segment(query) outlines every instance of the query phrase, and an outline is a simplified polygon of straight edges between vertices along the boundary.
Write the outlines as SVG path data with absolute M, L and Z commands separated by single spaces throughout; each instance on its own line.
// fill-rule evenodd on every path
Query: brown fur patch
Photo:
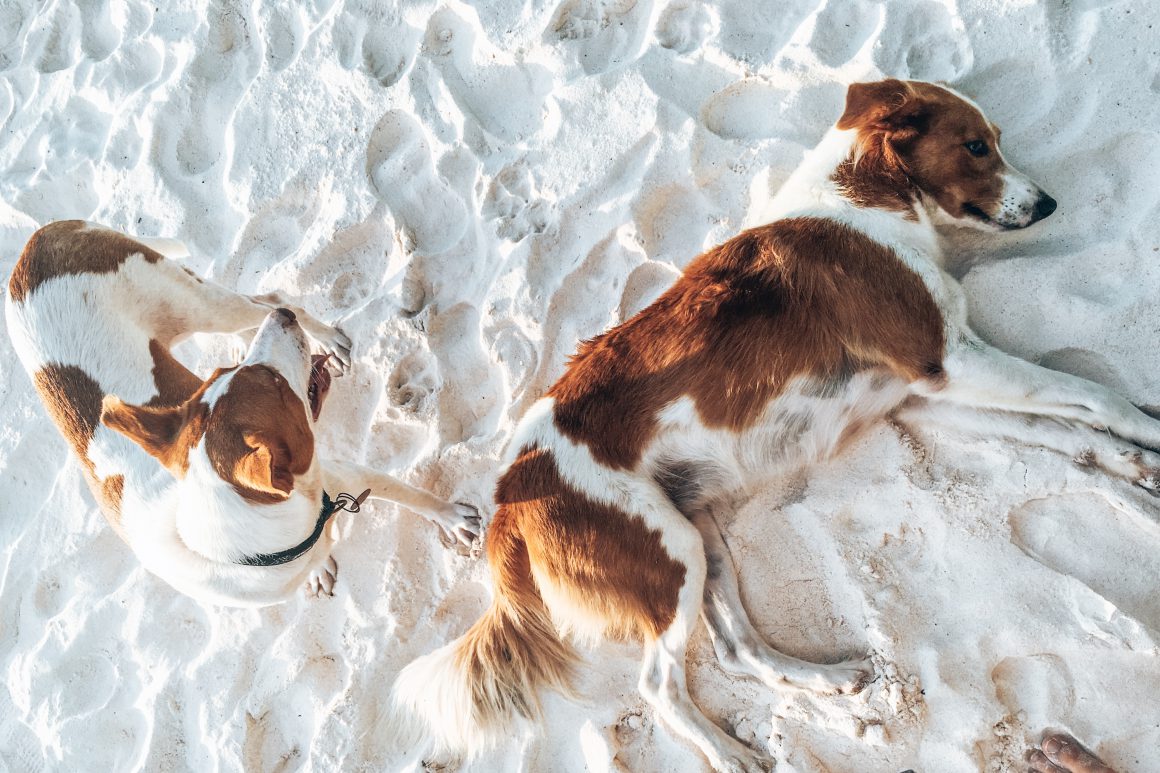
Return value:
M 175 359 L 167 348 L 152 338 L 149 342 L 149 348 L 154 364 L 152 374 L 158 394 L 146 404 L 153 406 L 174 406 L 185 402 L 203 386 L 203 381 Z
M 77 455 L 83 458 L 87 457 L 87 450 L 99 421 L 104 394 L 99 385 L 91 376 L 79 367 L 50 364 L 45 366 L 34 374 L 33 381 L 49 414 Z
M 96 381 L 83 370 L 75 366 L 47 365 L 34 374 L 33 381 L 49 415 L 80 460 L 88 484 L 111 525 L 120 533 L 120 510 L 123 480 L 119 475 L 100 480 L 96 478 L 94 465 L 87 456 L 88 448 L 100 418 L 103 393 Z
M 89 273 L 98 274 L 115 272 L 131 254 L 141 253 L 147 262 L 154 263 L 163 259 L 162 255 L 124 235 L 107 229 L 86 228 L 84 221 L 72 220 L 54 222 L 36 231 L 29 240 L 10 277 L 9 294 L 13 301 L 21 303 L 44 282 L 59 276 Z
M 208 418 L 205 431 L 205 447 L 207 455 L 218 474 L 246 499 L 259 504 L 268 504 L 285 500 L 294 484 L 294 477 L 305 473 L 311 466 L 314 450 L 314 437 L 304 404 L 281 375 L 266 366 L 245 366 L 237 370 L 225 394 L 218 398 Z
M 127 436 L 179 478 L 185 476 L 189 466 L 189 453 L 199 442 L 204 432 L 207 406 L 196 397 L 182 405 L 157 407 L 128 405 L 111 394 L 103 400 L 101 420 L 108 427 Z
M 578 606 L 607 622 L 608 633 L 654 639 L 670 626 L 676 612 L 679 592 L 684 582 L 685 568 L 665 552 L 658 533 L 647 528 L 639 517 L 593 500 L 563 480 L 553 456 L 543 449 L 525 449 L 497 484 L 496 500 L 498 508 L 489 530 L 487 542 L 488 558 L 496 577 L 498 598 L 533 592 L 531 568 L 533 564 Z
M 487 533 L 486 548 L 495 591 L 491 607 L 466 633 L 456 651 L 456 663 L 466 675 L 472 695 L 473 722 L 481 730 L 497 733 L 506 732 L 508 718 L 513 712 L 535 720 L 540 714 L 539 691 L 546 686 L 569 694 L 577 658 L 574 650 L 561 639 L 533 579 L 528 547 L 520 530 L 525 524 L 520 516 L 523 508 L 535 506 L 528 500 L 500 507 Z M 513 477 L 510 470 L 503 480 Z
M 918 220 L 913 208 L 918 198 L 918 191 L 906 174 L 904 165 L 888 143 L 877 137 L 868 139 L 861 143 L 861 153 L 856 160 L 853 154 L 839 165 L 832 177 L 845 197 L 858 207 L 876 208 L 906 213 L 907 219 Z
M 582 345 L 561 379 L 547 393 L 556 400 L 554 415 L 557 428 L 570 439 L 587 444 L 596 461 L 616 469 L 634 469 L 657 427 L 659 411 L 683 395 L 692 399 L 703 424 L 739 431 L 751 425 L 794 376 L 826 378 L 846 370 L 882 366 L 908 381 L 945 379 L 941 364 L 945 349 L 942 315 L 922 281 L 887 248 L 856 231 L 822 218 L 795 218 L 750 230 L 695 259 L 674 286 L 636 317 Z
M 934 198 L 942 209 L 957 217 L 969 216 L 971 206 L 994 217 L 1002 201 L 1004 164 L 998 151 L 999 131 L 975 107 L 948 90 L 928 83 L 889 79 L 881 82 L 853 84 L 848 90 L 845 112 L 836 125 L 840 130 L 855 129 L 858 133 L 854 153 L 836 169 L 833 177 L 845 196 L 856 205 L 898 211 L 911 209 L 920 191 Z M 965 147 L 965 142 L 982 141 L 987 147 L 987 154 L 975 157 Z

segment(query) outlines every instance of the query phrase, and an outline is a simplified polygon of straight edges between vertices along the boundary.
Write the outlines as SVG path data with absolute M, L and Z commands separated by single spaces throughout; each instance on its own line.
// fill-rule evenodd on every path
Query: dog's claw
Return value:
M 350 370 L 352 363 L 351 349 L 353 344 L 350 338 L 341 330 L 337 328 L 332 328 L 333 334 L 331 341 L 324 343 L 324 348 L 328 354 L 331 354 L 338 364 L 338 375 L 342 375 Z
M 476 557 L 482 552 L 481 527 L 481 517 L 477 508 L 467 503 L 452 503 L 446 518 L 439 523 L 441 533 L 440 540 L 444 547 L 454 548 L 459 555 Z
M 308 577 L 305 585 L 305 589 L 308 596 L 314 598 L 322 596 L 332 597 L 336 582 L 338 570 L 337 564 L 333 556 L 328 556 L 324 564 L 313 570 Z

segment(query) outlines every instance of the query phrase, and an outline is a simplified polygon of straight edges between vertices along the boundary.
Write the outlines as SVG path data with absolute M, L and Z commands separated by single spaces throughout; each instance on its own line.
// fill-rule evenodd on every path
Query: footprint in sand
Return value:
M 652 260 L 647 260 L 632 271 L 626 280 L 619 307 L 619 319 L 623 321 L 629 319 L 654 301 L 680 278 L 681 272 L 670 264 Z
M 21 189 L 14 202 L 17 208 L 41 222 L 47 222 L 62 217 L 88 217 L 100 204 L 99 177 L 95 165 L 104 154 L 109 134 L 111 116 L 92 102 L 80 96 L 72 96 L 64 109 L 73 117 L 70 121 L 43 125 L 43 133 L 27 142 L 21 152 L 22 160 L 38 171 L 34 178 Z
M 63 770 L 120 770 L 132 768 L 131 760 L 138 758 L 150 738 L 146 716 L 135 704 L 142 691 L 141 675 L 145 673 L 120 635 L 127 614 L 124 605 L 101 595 L 109 590 L 102 588 L 100 593 L 75 589 L 68 602 L 87 611 L 81 623 L 67 610 L 46 622 L 45 633 L 38 646 L 13 660 L 10 685 L 14 688 L 14 702 L 24 711 L 35 715 L 41 732 L 50 732 L 52 740 L 42 736 L 42 741 L 58 755 Z M 118 743 L 93 746 L 89 740 L 94 737 L 118 738 Z
M 332 708 L 349 684 L 349 672 L 337 650 L 341 643 L 321 641 L 307 628 L 288 631 L 274 642 L 268 655 L 264 657 L 253 676 L 251 689 L 243 701 L 244 709 L 239 711 L 245 721 L 242 754 L 246 770 L 289 771 L 305 768 L 312 756 L 311 743 L 334 718 Z
M 699 252 L 712 224 L 708 202 L 700 191 L 690 186 L 677 183 L 673 183 L 652 190 L 636 203 L 634 215 L 646 255 L 653 260 L 669 262 L 682 268 Z
M 215 279 L 245 292 L 260 292 L 271 289 L 261 284 L 271 268 L 310 247 L 317 240 L 316 225 L 322 213 L 324 201 L 329 193 L 329 183 L 299 176 L 287 182 L 279 196 L 266 202 L 251 218 L 242 232 L 233 256 L 225 266 L 217 268 Z
M 753 77 L 729 85 L 712 95 L 706 102 L 701 112 L 706 128 L 724 139 L 755 140 L 774 138 L 804 145 L 813 143 L 819 131 L 832 124 L 834 111 L 839 110 L 844 102 L 845 89 L 842 84 L 835 82 L 805 85 L 796 93 L 791 93 L 761 78 Z
M 388 393 L 391 404 L 412 412 L 420 410 L 430 395 L 439 389 L 441 385 L 438 364 L 434 356 L 429 351 L 419 350 L 404 356 L 395 367 L 388 381 Z
M 1148 131 L 1133 131 L 1116 136 L 1100 148 L 1080 148 L 1068 158 L 1055 160 L 1052 179 L 1045 184 L 1065 193 L 1060 205 L 1085 214 L 1082 219 L 1074 218 L 1072 223 L 1062 222 L 1054 227 L 1051 236 L 1074 249 L 1080 245 L 1125 238 L 1147 219 L 1151 219 L 1160 199 L 1160 187 L 1156 186 L 1154 170 L 1160 167 L 1160 152 L 1155 133 Z
M 655 34 L 658 43 L 663 47 L 684 55 L 692 53 L 717 33 L 720 23 L 715 11 L 710 5 L 700 0 L 676 0 L 668 5 L 659 17 Z
M 412 66 L 419 44 L 420 31 L 404 22 L 397 10 L 375 2 L 351 2 L 347 1 L 334 23 L 332 35 L 339 62 L 346 69 L 362 68 L 384 87 L 390 87 L 399 81 Z
M 395 216 L 414 250 L 429 254 L 441 253 L 456 244 L 463 235 L 467 225 L 467 211 L 463 202 L 437 174 L 426 138 L 421 126 L 403 110 L 393 110 L 383 116 L 372 132 L 368 146 L 367 172 L 378 195 Z
M 105 66 L 109 74 L 105 82 L 109 96 L 115 99 L 127 99 L 138 92 L 158 84 L 163 74 L 165 58 L 160 41 L 152 37 L 143 37 L 123 43 L 111 56 Z M 137 119 L 136 115 L 130 116 L 116 116 L 127 125 L 131 124 L 130 118 Z
M 497 363 L 506 372 L 506 386 L 502 391 L 513 403 L 522 401 L 526 390 L 539 362 L 539 345 L 513 319 L 502 319 L 497 324 L 486 332 L 491 341 L 490 349 L 492 361 Z
M 711 96 L 702 108 L 701 117 L 708 130 L 725 139 L 751 140 L 786 136 L 790 131 L 788 123 L 781 115 L 780 107 L 790 99 L 790 94 L 761 78 L 754 77 L 733 83 Z
M 654 3 L 650 0 L 566 0 L 556 11 L 545 35 L 550 42 L 554 39 L 565 49 L 570 65 L 568 69 L 571 73 L 593 75 L 625 67 L 638 59 L 645 47 Z
M 0 71 L 5 71 L 21 60 L 24 47 L 24 42 L 32 19 L 34 15 L 16 3 L 0 4 Z
M 1160 596 L 1155 591 L 1155 578 L 1160 576 L 1160 531 L 1154 523 L 1119 509 L 1097 494 L 1084 493 L 1033 500 L 1014 510 L 1009 517 L 1013 542 L 1030 556 L 1053 570 L 1076 579 L 1115 605 L 1122 612 L 1156 633 L 1160 633 Z
M 318 254 L 304 265 L 299 272 L 299 285 L 329 288 L 326 292 L 333 307 L 344 310 L 357 308 L 368 302 L 381 287 L 392 288 L 400 282 L 406 266 L 406 259 L 401 250 L 394 249 L 393 226 L 390 219 L 372 214 L 367 220 L 339 230 L 325 240 Z
M 1004 659 L 992 670 L 991 677 L 997 698 L 1011 714 L 1025 712 L 1030 726 L 1044 726 L 1053 721 L 1059 721 L 1075 704 L 1075 691 L 1072 676 L 1063 658 L 1054 654 L 1046 653 L 1022 657 L 1009 657 Z
M 474 307 L 463 302 L 433 316 L 430 328 L 430 347 L 439 357 L 439 369 L 446 379 L 438 394 L 440 441 L 447 446 L 475 437 L 487 436 L 496 431 L 502 409 L 506 406 L 502 381 L 497 368 L 485 350 L 482 334 L 480 312 Z
M 952 15 L 945 4 L 931 0 L 919 0 L 915 2 L 890 3 L 887 7 L 885 23 L 874 48 L 874 62 L 882 72 L 895 77 L 934 81 L 955 81 L 972 67 L 973 52 L 961 18 Z
M 456 4 L 457 11 L 445 7 L 434 13 L 429 20 L 423 43 L 423 51 L 437 67 L 457 106 L 490 136 L 503 143 L 519 142 L 536 134 L 544 123 L 547 97 L 553 86 L 553 77 L 545 67 L 524 63 L 490 44 L 483 32 L 476 12 L 468 6 Z
M 242 216 L 227 203 L 232 198 L 225 194 L 226 179 L 234 152 L 233 115 L 262 67 L 261 43 L 254 33 L 258 22 L 245 10 L 232 11 L 217 9 L 210 11 L 207 23 L 188 30 L 179 26 L 199 17 L 175 16 L 172 34 L 190 37 L 196 54 L 184 69 L 176 73 L 177 83 L 170 91 L 166 109 L 158 114 L 152 139 L 152 156 L 161 180 L 182 204 L 186 240 L 203 254 L 220 256 L 229 252 Z
M 831 67 L 837 67 L 851 60 L 865 45 L 880 24 L 884 11 L 881 5 L 863 0 L 829 0 L 817 15 L 813 34 L 809 46 L 821 63 Z
M 265 59 L 269 67 L 275 71 L 284 70 L 292 64 L 304 47 L 306 32 L 302 11 L 291 6 L 281 8 L 262 7 L 259 14 L 266 42 L 265 49 Z
M 37 40 L 42 47 L 35 66 L 38 71 L 45 74 L 50 74 L 69 68 L 78 62 L 81 57 L 80 41 L 82 25 L 81 12 L 72 4 L 62 4 L 57 6 L 48 25 L 34 24 L 31 37 Z
M 744 63 L 751 65 L 761 65 L 772 62 L 800 25 L 816 7 L 816 3 L 730 2 L 719 4 L 720 22 L 720 32 L 715 41 L 724 52 Z
M 556 218 L 552 203 L 540 197 L 535 181 L 526 161 L 506 165 L 493 179 L 484 198 L 482 209 L 483 218 L 494 221 L 497 235 L 512 242 L 518 242 L 533 233 L 543 233 Z
M 993 728 L 994 740 L 978 743 L 980 754 L 988 760 L 988 770 L 1022 770 L 1028 742 L 1042 728 L 1066 724 L 1077 700 L 1071 672 L 1062 656 L 1046 653 L 1035 655 L 1005 658 L 995 666 L 990 675 L 996 696 L 1006 714 Z
M 1043 3 L 1044 14 L 1050 33 L 1045 36 L 1057 68 L 1070 70 L 1080 64 L 1090 52 L 1092 42 L 1101 26 L 1100 10 L 1113 3 L 1106 0 L 1071 0 L 1065 3 Z
M 81 49 L 85 56 L 94 61 L 101 61 L 108 57 L 121 43 L 121 35 L 111 18 L 109 0 L 74 0 L 79 12 L 81 24 Z

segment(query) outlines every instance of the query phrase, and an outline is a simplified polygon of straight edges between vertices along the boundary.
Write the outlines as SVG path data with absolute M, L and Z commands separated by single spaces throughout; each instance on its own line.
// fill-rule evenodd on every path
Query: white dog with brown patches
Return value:
M 685 645 L 699 615 L 704 619 L 723 667 L 781 689 L 786 686 L 835 694 L 858 691 L 872 675 L 866 660 L 818 666 L 777 653 L 760 638 L 742 607 L 732 562 L 712 514 L 776 472 L 836 454 L 859 429 L 897 409 L 910 395 L 924 403 L 984 409 L 986 429 L 1034 434 L 1032 438 L 1154 489 L 1158 457 L 1140 448 L 1160 448 L 1160 425 L 1102 386 L 1009 357 L 984 343 L 968 326 L 963 290 L 943 269 L 934 218 L 993 229 L 1021 229 L 1051 214 L 1056 203 L 1001 157 L 998 131 L 967 98 L 936 84 L 892 80 L 850 86 L 843 116 L 769 205 L 765 223 L 696 258 L 674 286 L 634 318 L 582 345 L 562 377 L 520 422 L 496 494 L 498 508 L 485 541 L 495 589 L 492 607 L 463 637 L 407 666 L 394 684 L 392 716 L 396 731 L 420 730 L 444 750 L 474 752 L 509 737 L 514 721 L 540 717 L 539 688 L 568 690 L 576 656 L 565 636 L 632 635 L 645 642 L 639 690 L 669 727 L 698 747 L 717 771 L 758 771 L 771 766 L 767 754 L 746 748 L 704 716 L 687 694 Z M 1030 427 L 1018 414 L 1065 420 Z M 1110 433 L 1083 431 L 1079 424 L 1106 428 Z
M 306 582 L 313 592 L 331 592 L 337 568 L 330 554 L 334 539 L 328 526 L 343 491 L 394 501 L 430 519 L 467 546 L 476 538 L 479 517 L 471 506 L 446 502 L 376 470 L 317 457 L 313 431 L 331 380 L 325 363 L 332 356 L 344 370 L 350 365 L 350 340 L 274 294 L 248 298 L 207 282 L 166 256 L 183 248 L 172 240 L 139 240 L 77 220 L 46 225 L 31 237 L 10 278 L 6 310 L 10 336 L 49 413 L 81 461 L 87 480 L 107 519 L 151 571 L 185 594 L 215 604 L 253 606 L 282 602 Z M 170 347 L 194 332 L 239 332 L 258 328 L 243 362 L 201 380 L 170 354 Z M 311 355 L 307 335 L 324 348 L 324 355 Z

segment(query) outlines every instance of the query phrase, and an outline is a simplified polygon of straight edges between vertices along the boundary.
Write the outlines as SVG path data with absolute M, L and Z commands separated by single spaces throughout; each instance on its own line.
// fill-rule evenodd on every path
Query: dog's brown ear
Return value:
M 876 82 L 851 84 L 848 88 L 844 113 L 837 123 L 837 129 L 866 129 L 887 132 L 917 132 L 921 130 L 923 104 L 910 84 L 895 78 Z
M 103 400 L 100 420 L 102 424 L 128 437 L 152 455 L 168 465 L 170 453 L 185 421 L 185 413 L 181 407 L 154 408 L 127 404 L 114 396 L 108 395 Z
M 237 459 L 233 470 L 234 478 L 238 484 L 247 488 L 279 496 L 288 496 L 294 487 L 294 476 L 291 471 L 291 461 L 289 451 L 283 442 L 264 433 L 246 433 L 244 437 L 245 443 L 251 450 Z

